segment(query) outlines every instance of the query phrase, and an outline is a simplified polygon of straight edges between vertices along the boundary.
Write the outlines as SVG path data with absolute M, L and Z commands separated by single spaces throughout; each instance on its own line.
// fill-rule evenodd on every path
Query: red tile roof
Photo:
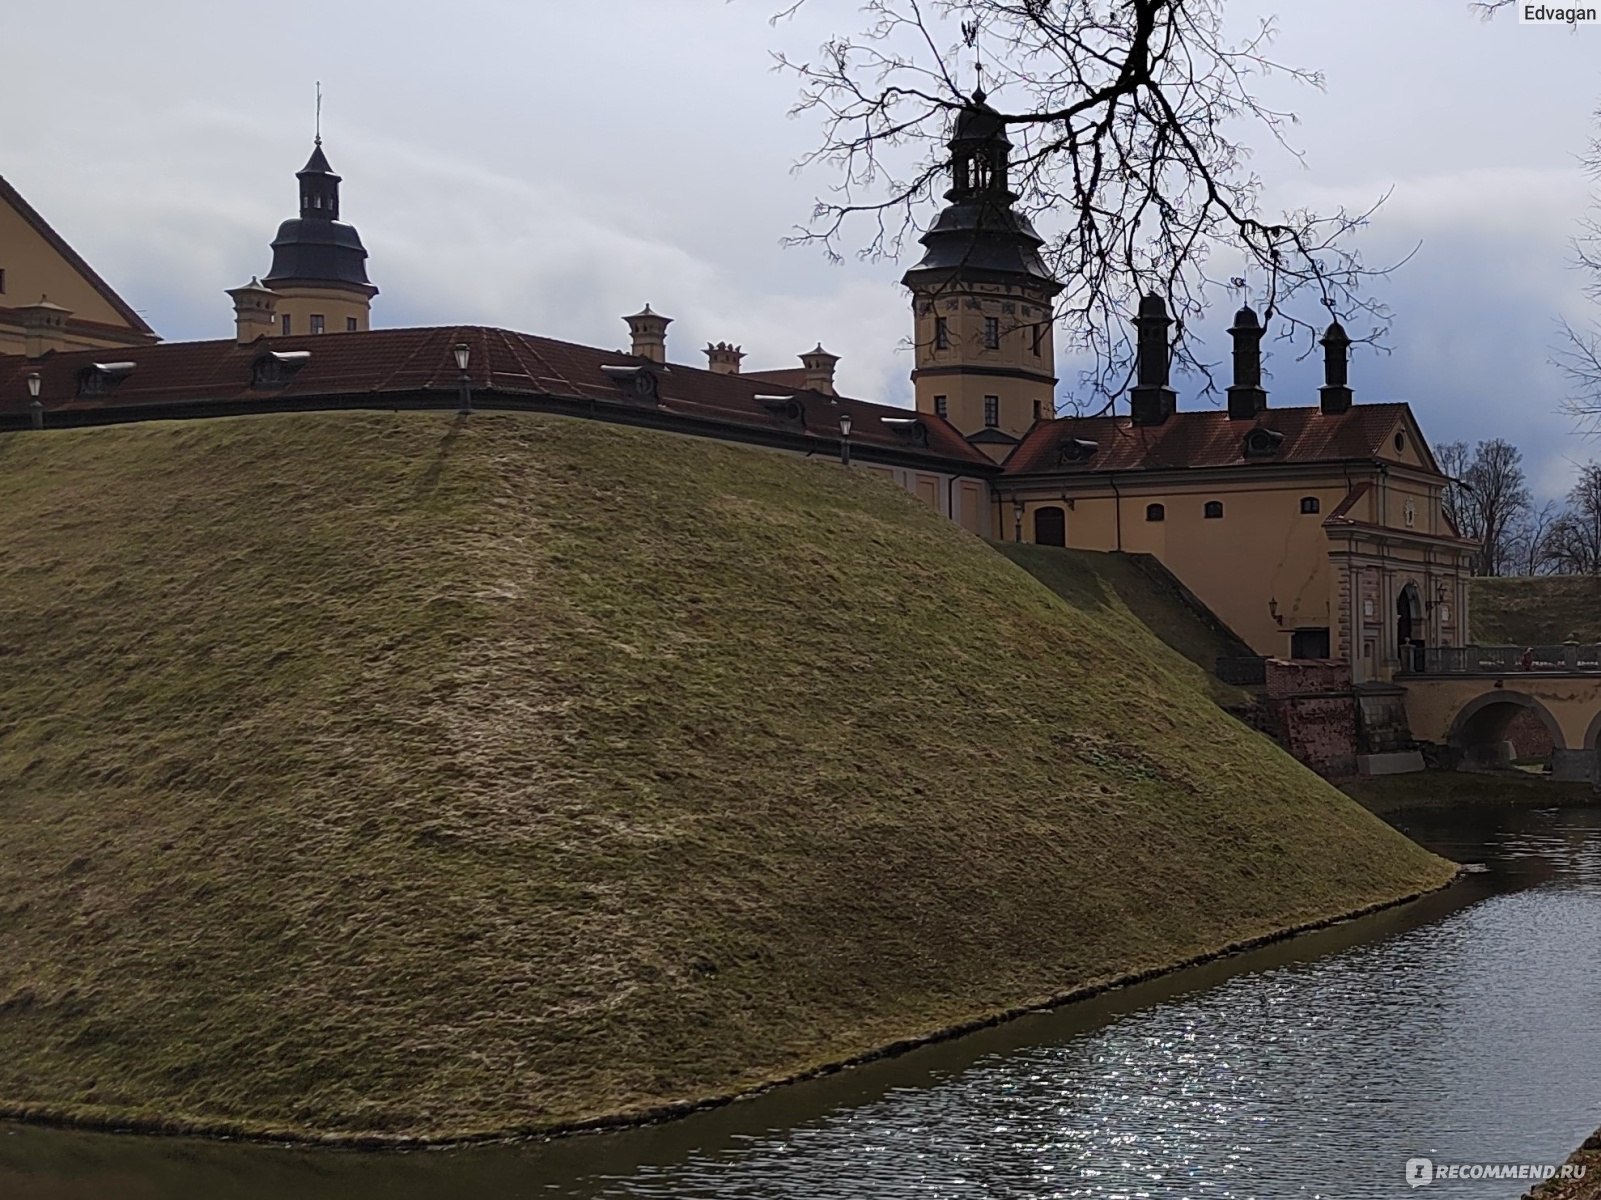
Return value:
M 315 407 L 323 396 L 342 403 L 378 402 L 404 395 L 414 402 L 432 392 L 445 404 L 457 394 L 458 376 L 451 350 L 459 342 L 471 347 L 469 370 L 475 394 L 607 402 L 621 409 L 651 409 L 652 418 L 741 427 L 755 434 L 816 443 L 820 452 L 834 452 L 842 413 L 852 416 L 852 444 L 991 473 L 995 465 L 943 419 L 903 408 L 789 388 L 753 376 L 720 374 L 683 364 L 653 364 L 632 355 L 494 328 L 448 326 L 267 338 L 245 345 L 225 340 L 55 353 L 36 360 L 0 355 L 0 415 L 14 424 L 29 408 L 26 376 L 37 370 L 46 413 L 74 414 L 80 419 L 131 417 L 141 408 L 179 409 L 203 403 Z M 310 356 L 284 387 L 252 387 L 252 364 L 265 353 L 308 351 Z M 133 362 L 134 370 L 99 396 L 78 396 L 80 374 L 95 363 Z M 660 405 L 635 400 L 629 381 L 601 370 L 603 366 L 648 367 L 656 377 Z M 757 396 L 791 396 L 805 412 L 801 422 L 772 410 L 783 405 Z M 926 432 L 926 445 L 915 442 L 909 428 L 892 422 L 916 420 Z
M 156 334 L 136 311 L 94 270 L 4 178 L 0 176 L 0 200 L 7 203 L 65 260 L 75 269 L 128 324 L 132 330 L 153 340 L 157 338 Z M 84 324 L 99 324 L 88 322 L 80 322 Z
M 1157 426 L 1136 426 L 1126 417 L 1063 418 L 1035 426 L 1005 462 L 1006 474 L 1067 471 L 1089 473 L 1155 471 L 1189 468 L 1329 462 L 1375 458 L 1399 420 L 1410 419 L 1410 409 L 1404 402 L 1354 405 L 1343 414 L 1325 415 L 1318 407 L 1267 408 L 1254 420 L 1231 420 L 1223 410 L 1181 411 Z M 1272 456 L 1246 457 L 1245 436 L 1256 427 L 1280 433 L 1283 439 Z M 1099 443 L 1096 453 L 1080 463 L 1062 466 L 1059 455 L 1063 444 L 1074 439 Z

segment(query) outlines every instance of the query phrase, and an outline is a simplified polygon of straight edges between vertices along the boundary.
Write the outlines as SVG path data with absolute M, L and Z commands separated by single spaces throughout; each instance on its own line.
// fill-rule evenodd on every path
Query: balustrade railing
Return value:
M 1403 673 L 1435 675 L 1551 673 L 1601 673 L 1601 645 L 1570 643 L 1556 645 L 1516 646 L 1403 647 L 1402 668 Z

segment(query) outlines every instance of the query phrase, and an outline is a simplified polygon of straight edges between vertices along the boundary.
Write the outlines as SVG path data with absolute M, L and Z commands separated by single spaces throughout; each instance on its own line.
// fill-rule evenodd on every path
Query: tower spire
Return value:
M 322 103 L 321 80 L 316 81 L 315 126 L 314 146 L 320 147 L 322 143 L 320 128 Z

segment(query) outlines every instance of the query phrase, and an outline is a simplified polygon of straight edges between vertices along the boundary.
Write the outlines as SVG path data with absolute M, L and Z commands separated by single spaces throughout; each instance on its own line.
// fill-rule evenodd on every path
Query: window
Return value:
M 1397 452 L 1404 452 L 1406 445 L 1405 433 L 1398 431 L 1394 437 L 1394 447 Z
M 1041 421 L 1043 414 L 1043 407 L 1042 402 L 1036 399 L 1033 403 L 1033 418 L 1035 422 Z
M 281 316 L 281 332 L 283 336 L 289 336 L 291 333 L 291 317 L 288 313 Z
M 1318 497 L 1314 496 L 1301 497 L 1300 504 L 1300 512 L 1303 514 L 1316 514 L 1320 512 L 1320 501 Z
M 1034 510 L 1034 520 L 1035 544 L 1065 548 L 1065 510 L 1058 506 L 1044 506 Z
M 6 290 L 5 283 L 5 270 L 0 267 L 0 294 L 4 294 Z
M 346 322 L 346 332 L 358 332 L 359 324 L 357 317 L 347 317 Z
M 319 314 L 311 314 L 309 318 L 310 326 L 310 332 L 313 334 L 323 334 L 325 331 L 325 319 L 323 315 Z
M 984 397 L 984 417 L 986 427 L 994 427 L 999 425 L 999 400 L 998 396 L 989 395 Z
M 998 349 L 1000 345 L 999 319 L 995 317 L 986 317 L 984 327 L 984 346 L 988 349 Z
M 1292 632 L 1290 658 L 1295 659 L 1326 659 L 1330 657 L 1330 632 L 1327 627 L 1299 629 Z
M 948 415 L 948 400 L 946 395 L 936 395 L 934 398 L 934 410 L 936 415 L 945 419 Z
M 1148 504 L 1146 511 L 1146 518 L 1147 522 L 1160 522 L 1165 520 L 1165 508 L 1163 504 L 1158 503 Z
M 1044 328 L 1043 323 L 1035 323 L 1032 329 L 1031 351 L 1033 356 L 1038 357 L 1041 355 Z
M 936 349 L 947 349 L 949 345 L 949 337 L 947 319 L 941 316 L 936 316 L 935 323 L 934 344 Z
M 1222 501 L 1212 500 L 1205 503 L 1203 513 L 1205 519 L 1221 519 L 1224 513 Z

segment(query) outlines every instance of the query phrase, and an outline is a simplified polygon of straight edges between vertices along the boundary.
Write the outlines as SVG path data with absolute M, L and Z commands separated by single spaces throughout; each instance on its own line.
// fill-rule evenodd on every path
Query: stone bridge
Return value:
M 1542 752 L 1548 743 L 1552 778 L 1601 784 L 1601 646 L 1570 643 L 1561 646 L 1430 648 L 1419 654 L 1394 681 L 1405 689 L 1405 707 L 1413 738 L 1440 747 L 1448 764 L 1464 769 L 1485 769 L 1508 766 L 1520 754 L 1515 744 L 1532 736 Z

